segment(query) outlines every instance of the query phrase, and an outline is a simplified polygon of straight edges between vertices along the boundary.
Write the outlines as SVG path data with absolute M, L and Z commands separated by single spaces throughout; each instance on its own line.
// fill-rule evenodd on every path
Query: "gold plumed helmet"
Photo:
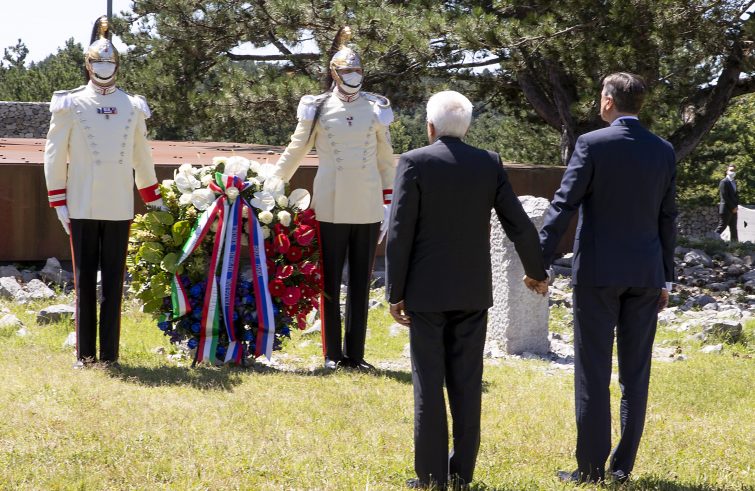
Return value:
M 362 68 L 361 60 L 358 54 L 351 48 L 347 44 L 352 37 L 352 31 L 348 26 L 344 26 L 337 35 L 332 46 L 337 47 L 337 51 L 331 58 L 329 66 L 331 69 L 338 70 L 349 68 Z
M 88 64 L 94 62 L 109 62 L 119 64 L 119 54 L 110 40 L 110 35 L 109 24 L 107 16 L 101 16 L 95 23 L 93 30 L 91 43 L 85 54 L 85 59 Z

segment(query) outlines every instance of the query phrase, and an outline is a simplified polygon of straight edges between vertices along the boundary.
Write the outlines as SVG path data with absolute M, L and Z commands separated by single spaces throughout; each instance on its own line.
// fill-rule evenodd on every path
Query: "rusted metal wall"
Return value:
M 62 229 L 55 212 L 48 204 L 42 161 L 44 140 L 0 139 L 0 232 L 0 261 L 35 261 L 53 257 L 63 260 L 70 259 L 70 248 L 68 238 Z M 237 154 L 260 160 L 276 161 L 281 149 L 248 145 L 187 142 L 153 142 L 153 153 L 155 157 L 158 180 L 171 178 L 175 169 L 183 162 L 197 163 L 201 160 L 208 164 L 213 156 Z M 514 190 L 519 195 L 532 195 L 550 199 L 558 187 L 564 169 L 560 167 L 515 165 L 505 165 Z M 316 169 L 316 157 L 309 157 L 294 175 L 291 183 L 292 189 L 301 187 L 311 191 Z M 572 248 L 574 225 L 562 242 L 561 251 L 567 251 Z M 135 189 L 135 213 L 143 213 L 145 208 Z M 378 255 L 383 255 L 383 246 L 378 247 Z

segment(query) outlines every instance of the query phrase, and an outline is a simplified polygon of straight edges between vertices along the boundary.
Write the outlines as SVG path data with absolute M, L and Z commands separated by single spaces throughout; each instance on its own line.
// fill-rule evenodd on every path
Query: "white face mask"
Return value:
M 114 75 L 117 68 L 116 63 L 106 62 L 91 62 L 92 70 L 92 76 L 96 81 L 105 83 L 111 81 Z
M 732 179 L 735 177 L 736 173 L 737 172 L 732 171 L 728 171 L 727 174 L 728 177 Z
M 362 74 L 355 72 L 350 72 L 352 73 L 347 73 L 340 76 L 343 82 L 341 86 L 342 91 L 348 94 L 353 94 L 359 91 L 361 87 L 362 82 L 363 78 Z

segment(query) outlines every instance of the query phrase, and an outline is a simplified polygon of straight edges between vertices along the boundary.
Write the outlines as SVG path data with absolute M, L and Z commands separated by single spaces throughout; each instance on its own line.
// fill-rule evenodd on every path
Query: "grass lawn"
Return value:
M 217 368 L 190 369 L 187 362 L 169 360 L 155 348 L 174 352 L 150 318 L 130 304 L 124 318 L 121 346 L 122 373 L 98 369 L 72 371 L 73 351 L 61 346 L 72 327 L 70 321 L 38 327 L 33 314 L 42 304 L 20 306 L 1 302 L 24 322 L 30 334 L 18 337 L 13 329 L 0 329 L 2 385 L 0 389 L 0 489 L 78 490 L 163 489 L 190 490 L 276 490 L 280 489 L 355 490 L 400 490 L 406 479 L 414 476 L 412 446 L 412 391 L 408 360 L 401 355 L 408 338 L 406 331 L 391 335 L 387 309 L 372 309 L 365 358 L 385 369 L 374 375 L 345 372 L 322 373 L 319 336 L 294 335 L 271 367 L 259 364 L 251 369 Z M 678 343 L 689 359 L 677 362 L 654 362 L 646 428 L 632 482 L 620 489 L 698 490 L 755 489 L 755 368 L 752 326 L 748 326 L 746 342 L 717 354 L 699 353 L 699 345 Z M 476 490 L 574 489 L 556 482 L 555 471 L 574 468 L 575 435 L 572 372 L 539 360 L 509 358 L 486 361 L 481 445 L 476 475 Z M 659 342 L 676 342 L 673 335 L 660 331 Z M 618 384 L 614 384 L 614 415 L 618 406 Z M 558 331 L 569 332 L 562 321 Z

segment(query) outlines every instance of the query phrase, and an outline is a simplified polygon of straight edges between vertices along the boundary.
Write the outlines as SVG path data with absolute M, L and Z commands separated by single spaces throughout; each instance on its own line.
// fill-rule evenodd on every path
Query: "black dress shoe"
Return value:
M 122 370 L 121 366 L 118 361 L 114 360 L 106 360 L 101 362 L 101 364 L 102 368 L 114 371 L 121 372 Z
M 79 370 L 92 367 L 96 362 L 95 358 L 90 358 L 85 358 L 79 359 L 73 364 L 72 368 L 76 370 Z
M 376 368 L 372 365 L 364 360 L 356 360 L 348 358 L 344 358 L 343 362 L 343 366 L 346 368 L 351 369 L 362 372 L 375 372 Z
M 560 481 L 567 483 L 581 484 L 584 483 L 596 483 L 600 481 L 599 479 L 592 478 L 582 473 L 578 469 L 571 472 L 561 470 L 557 472 L 557 476 Z
M 629 474 L 624 472 L 623 470 L 615 470 L 610 472 L 610 482 L 615 483 L 621 484 L 625 483 L 629 481 Z
M 419 478 L 411 478 L 406 481 L 406 487 L 410 489 L 429 489 L 428 485 L 422 483 Z

